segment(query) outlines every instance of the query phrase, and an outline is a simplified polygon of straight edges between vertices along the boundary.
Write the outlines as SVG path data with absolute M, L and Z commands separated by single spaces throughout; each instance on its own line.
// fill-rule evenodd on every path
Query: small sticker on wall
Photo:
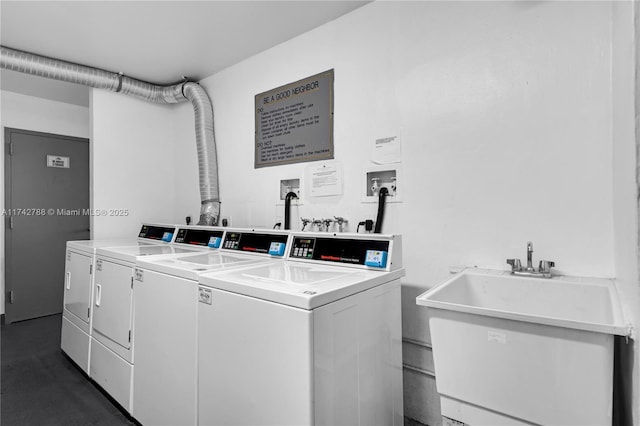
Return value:
M 47 167 L 54 168 L 69 168 L 70 166 L 70 157 L 65 156 L 51 155 L 47 155 Z
M 502 344 L 506 344 L 506 334 L 501 332 L 493 331 L 488 331 L 488 341 L 490 342 L 494 342 Z
M 102 271 L 102 260 L 97 260 L 96 263 L 96 271 Z
M 135 280 L 141 282 L 145 281 L 144 280 L 144 273 L 142 269 L 136 268 L 135 269 L 134 273 L 135 275 Z

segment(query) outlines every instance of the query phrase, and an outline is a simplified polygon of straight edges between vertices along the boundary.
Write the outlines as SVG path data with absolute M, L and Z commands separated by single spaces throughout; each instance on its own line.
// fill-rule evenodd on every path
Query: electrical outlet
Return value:
M 226 227 L 232 226 L 231 225 L 231 220 L 230 216 L 223 216 L 220 222 L 221 226 Z

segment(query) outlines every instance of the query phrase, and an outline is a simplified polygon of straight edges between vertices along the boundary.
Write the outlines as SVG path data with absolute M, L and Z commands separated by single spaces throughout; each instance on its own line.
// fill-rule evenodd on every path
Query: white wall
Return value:
M 374 138 L 393 133 L 402 136 L 405 180 L 404 204 L 393 206 L 387 232 L 407 231 L 406 262 L 420 262 L 425 258 L 442 266 L 445 275 L 449 265 L 472 264 L 502 268 L 505 257 L 523 255 L 526 240 L 534 240 L 535 254 L 556 260 L 560 272 L 613 277 L 610 56 L 611 11 L 608 4 L 500 3 L 378 2 L 201 81 L 213 98 L 219 147 L 222 199 L 231 215 L 262 225 L 272 225 L 276 212 L 273 206 L 280 178 L 301 176 L 307 164 L 253 169 L 253 95 L 329 68 L 335 68 L 335 129 L 336 159 L 345 166 L 345 195 L 327 207 L 318 200 L 308 211 L 324 208 L 348 216 L 351 222 L 374 214 L 375 206 L 360 204 L 359 187 L 362 169 L 369 166 L 368 155 Z M 410 269 L 407 281 L 418 282 L 425 278 L 419 267 Z M 264 214 L 242 212 L 250 205 L 269 205 Z M 565 13 L 581 17 L 569 21 Z
M 175 162 L 174 152 L 181 143 L 179 132 L 173 129 L 176 116 L 173 105 L 154 104 L 120 94 L 99 90 L 92 90 L 91 106 L 92 148 L 91 154 L 92 172 L 92 193 L 91 208 L 98 211 L 107 210 L 107 215 L 96 215 L 92 217 L 92 239 L 124 238 L 136 236 L 142 222 L 152 222 L 169 223 L 174 222 L 174 209 L 176 197 L 175 176 L 184 165 Z M 111 215 L 110 210 L 126 209 L 129 213 L 125 216 Z
M 637 17 L 638 6 L 628 2 L 616 2 L 613 6 L 613 38 L 612 97 L 613 101 L 612 118 L 613 158 L 613 198 L 616 282 L 628 307 L 628 312 L 634 325 L 640 324 L 640 292 L 638 270 L 638 206 L 637 201 L 638 189 L 636 179 L 636 143 L 635 124 L 636 114 L 635 104 L 638 90 L 635 74 L 638 65 L 634 61 L 638 35 L 634 34 L 634 13 Z M 635 401 L 633 413 L 624 413 L 630 424 L 640 424 L 640 405 L 638 401 L 640 377 L 640 346 L 638 340 L 637 325 L 633 332 L 634 339 L 617 347 L 619 361 L 624 367 L 625 374 L 620 378 L 623 391 L 619 393 L 619 397 L 630 402 Z
M 47 100 L 40 98 L 4 91 L 0 91 L 0 120 L 2 148 L 0 158 L 0 187 L 3 194 L 0 198 L 0 208 L 4 211 L 4 128 L 8 127 L 84 138 L 90 138 L 89 125 L 89 109 L 85 107 Z M 4 230 L 4 224 L 0 229 L 0 269 L 0 313 L 4 313 Z
M 526 240 L 534 243 L 534 259 L 555 260 L 558 273 L 612 278 L 616 273 L 613 209 L 612 108 L 612 5 L 604 2 L 376 2 L 201 81 L 213 100 L 218 145 L 223 216 L 230 215 L 234 225 L 271 226 L 282 214 L 275 208 L 279 179 L 304 178 L 305 164 L 253 169 L 254 95 L 331 68 L 335 69 L 335 158 L 344 167 L 344 196 L 312 199 L 305 194 L 298 215 L 318 218 L 336 215 L 348 217 L 352 231 L 359 220 L 375 217 L 375 205 L 360 203 L 361 170 L 370 166 L 369 154 L 375 138 L 397 135 L 401 137 L 404 178 L 404 203 L 389 206 L 383 232 L 403 233 L 406 276 L 403 282 L 403 337 L 429 342 L 425 311 L 415 305 L 415 296 L 447 277 L 451 266 L 472 265 L 502 269 L 508 257 L 524 257 Z M 437 402 L 429 403 L 434 397 L 434 382 L 425 376 L 405 373 L 406 415 L 430 424 L 439 423 Z M 429 352 L 419 346 L 404 344 L 405 362 L 430 370 Z

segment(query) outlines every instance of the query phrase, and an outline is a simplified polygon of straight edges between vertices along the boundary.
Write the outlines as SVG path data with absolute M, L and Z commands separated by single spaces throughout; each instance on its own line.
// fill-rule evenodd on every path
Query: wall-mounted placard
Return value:
M 70 166 L 70 157 L 66 156 L 51 155 L 47 155 L 47 167 L 56 168 L 69 168 Z
M 334 70 L 329 70 L 322 73 L 255 95 L 255 168 L 303 162 L 332 159 L 334 155 L 333 138 L 333 92 Z

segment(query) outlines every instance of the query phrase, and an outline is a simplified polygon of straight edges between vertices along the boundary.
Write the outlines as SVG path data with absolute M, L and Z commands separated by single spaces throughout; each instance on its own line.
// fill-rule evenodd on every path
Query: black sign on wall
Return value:
M 255 168 L 302 162 L 334 159 L 333 132 L 333 93 L 334 69 L 255 95 Z

